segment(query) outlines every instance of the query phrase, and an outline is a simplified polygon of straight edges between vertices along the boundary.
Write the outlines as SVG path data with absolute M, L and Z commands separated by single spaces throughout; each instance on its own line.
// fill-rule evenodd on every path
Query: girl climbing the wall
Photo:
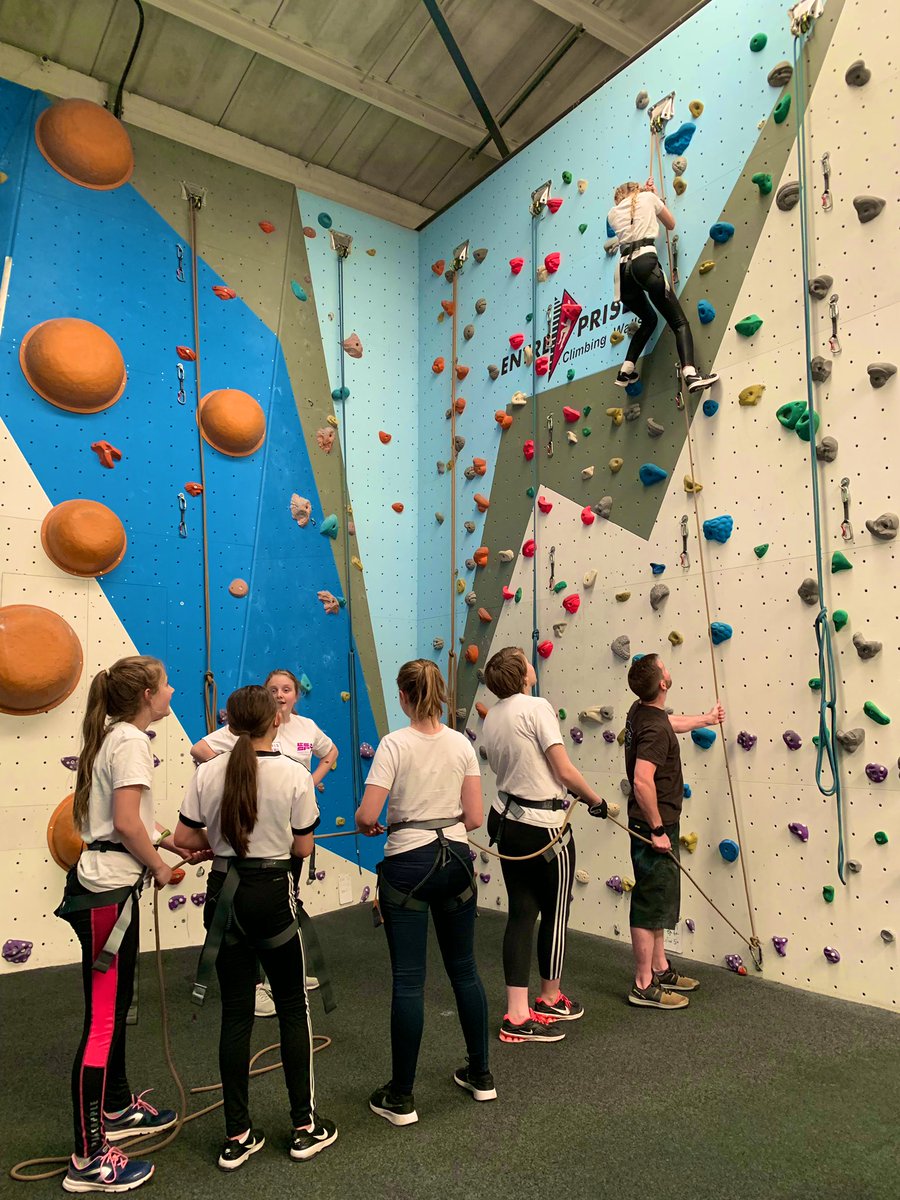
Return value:
M 135 1189 L 152 1178 L 154 1167 L 149 1161 L 129 1159 L 113 1143 L 137 1135 L 158 1133 L 176 1124 L 176 1112 L 156 1109 L 130 1088 L 125 1069 L 126 1017 L 132 1001 L 139 934 L 138 901 L 145 878 L 152 877 L 156 889 L 166 886 L 173 873 L 160 856 L 159 847 L 181 854 L 172 842 L 156 838 L 151 791 L 154 763 L 147 729 L 169 714 L 172 693 L 163 664 L 153 657 L 125 657 L 95 676 L 89 688 L 73 806 L 74 821 L 86 844 L 77 865 L 68 873 L 63 900 L 56 913 L 71 924 L 81 945 L 85 1008 L 84 1029 L 72 1071 L 75 1148 L 62 1183 L 67 1192 L 116 1192 Z M 181 857 L 194 862 L 209 856 L 184 852 Z
M 719 379 L 716 373 L 703 374 L 696 368 L 693 340 L 689 322 L 671 285 L 661 267 L 656 250 L 660 222 L 669 231 L 675 229 L 675 217 L 656 193 L 652 177 L 643 187 L 636 182 L 626 182 L 617 187 L 614 194 L 614 206 L 606 216 L 619 241 L 620 262 L 617 277 L 617 297 L 639 320 L 640 324 L 629 345 L 624 362 L 615 380 L 617 386 L 625 387 L 638 381 L 637 362 L 658 324 L 657 309 L 674 333 L 684 386 L 692 393 L 707 389 Z
M 418 1121 L 413 1092 L 417 1061 L 424 1023 L 424 991 L 427 935 L 430 913 L 454 995 L 467 1050 L 467 1064 L 454 1072 L 454 1082 L 481 1102 L 497 1098 L 489 1067 L 486 995 L 474 959 L 474 927 L 477 899 L 466 834 L 483 823 L 479 765 L 468 738 L 440 723 L 447 698 L 445 683 L 434 662 L 420 659 L 403 664 L 397 678 L 400 704 L 411 724 L 383 737 L 376 752 L 356 819 L 358 828 L 369 837 L 385 832 L 378 819 L 389 795 L 385 857 L 378 867 L 379 902 L 387 936 L 393 975 L 391 1018 L 392 1075 L 390 1081 L 373 1092 L 369 1101 L 371 1110 L 397 1127 Z
M 280 1026 L 281 1052 L 291 1111 L 291 1159 L 306 1161 L 334 1142 L 338 1135 L 335 1124 L 317 1114 L 313 1067 L 312 1033 L 306 989 L 304 951 L 298 928 L 298 911 L 291 875 L 291 857 L 305 858 L 311 853 L 319 815 L 310 774 L 303 766 L 272 748 L 280 723 L 279 707 L 270 689 L 252 685 L 235 690 L 227 702 L 228 723 L 235 739 L 233 750 L 201 766 L 191 780 L 175 832 L 175 844 L 191 851 L 210 847 L 215 855 L 210 873 L 204 918 L 207 934 L 194 995 L 205 992 L 206 971 L 215 963 L 222 1003 L 219 1059 L 227 1134 L 217 1164 L 226 1171 L 238 1168 L 265 1143 L 264 1133 L 251 1125 L 248 1103 L 250 1050 L 258 958 L 267 973 Z
M 338 757 L 338 748 L 312 719 L 298 715 L 294 710 L 301 691 L 299 679 L 288 669 L 274 669 L 266 678 L 265 685 L 275 697 L 281 721 L 273 748 L 295 759 L 312 772 L 313 782 L 319 792 L 325 792 L 324 777 L 333 769 Z M 229 726 L 225 725 L 209 734 L 192 746 L 191 753 L 196 762 L 203 763 L 222 753 L 232 750 L 237 739 Z M 262 979 L 257 986 L 255 1013 L 256 1017 L 271 1017 L 275 1015 L 275 1009 L 269 985 Z M 314 975 L 307 978 L 307 990 L 313 990 L 319 986 Z M 318 759 L 317 767 L 312 771 L 312 756 Z M 299 883 L 299 863 L 294 881 Z

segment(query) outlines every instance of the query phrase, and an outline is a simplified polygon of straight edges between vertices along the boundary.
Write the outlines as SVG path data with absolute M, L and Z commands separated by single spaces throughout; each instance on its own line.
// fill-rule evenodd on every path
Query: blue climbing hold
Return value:
M 634 398 L 640 396 L 643 390 L 643 382 L 639 379 L 626 386 L 625 391 L 628 396 Z
M 306 674 L 302 673 L 299 680 L 300 690 L 303 695 L 309 695 L 312 690 L 312 684 Z
M 705 520 L 702 527 L 704 536 L 707 540 L 714 541 L 724 544 L 731 537 L 734 525 L 733 518 L 726 514 Z
M 692 787 L 688 784 L 683 784 L 683 795 L 685 799 L 691 798 L 692 794 Z
M 710 398 L 703 401 L 702 410 L 706 417 L 711 417 L 715 415 L 719 408 L 719 402 Z
M 716 311 L 713 305 L 707 299 L 703 299 L 698 302 L 697 308 L 698 310 L 698 316 L 701 323 L 705 325 L 710 323 L 715 319 Z
M 733 863 L 738 859 L 740 853 L 740 849 L 737 843 L 732 839 L 723 839 L 719 844 L 719 851 L 722 857 L 726 862 Z
M 303 302 L 307 301 L 308 297 L 307 293 L 303 287 L 295 280 L 291 280 L 291 288 L 293 293 L 297 299 Z
M 639 479 L 644 486 L 651 486 L 668 478 L 668 472 L 656 465 L 651 463 L 644 463 L 639 469 Z
M 609 221 L 607 219 L 606 226 L 607 238 L 612 238 L 617 236 L 615 231 Z
M 696 125 L 692 122 L 685 122 L 679 129 L 665 138 L 664 145 L 666 152 L 673 155 L 682 155 L 688 147 L 696 130 Z
M 635 653 L 632 657 L 632 661 L 637 661 L 645 657 L 645 653 Z
M 715 731 L 709 728 L 703 728 L 696 729 L 691 732 L 691 737 L 696 745 L 705 750 L 710 748 L 716 740 L 717 735 Z
M 655 563 L 651 562 L 650 564 L 653 575 L 656 576 L 663 574 L 665 570 L 665 564 Z
M 350 391 L 346 386 L 333 389 L 331 395 L 333 400 L 337 401 L 349 399 Z
M 336 515 L 332 514 L 324 518 L 320 525 L 319 529 L 320 535 L 329 537 L 336 539 L 338 531 L 338 521 Z
M 325 212 L 321 212 L 317 219 L 320 226 L 325 229 L 331 228 L 333 223 L 331 216 Z
M 713 224 L 710 228 L 709 234 L 711 239 L 718 244 L 722 244 L 730 240 L 735 231 L 734 225 L 728 222 L 720 221 Z
M 733 635 L 733 629 L 729 624 L 722 622 L 716 621 L 711 623 L 710 628 L 711 637 L 714 644 L 718 645 L 725 641 L 729 640 Z

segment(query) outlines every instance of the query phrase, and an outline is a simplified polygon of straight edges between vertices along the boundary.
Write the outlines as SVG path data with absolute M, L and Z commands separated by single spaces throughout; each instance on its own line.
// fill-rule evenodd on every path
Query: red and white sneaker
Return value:
M 552 1018 L 542 1015 L 532 1009 L 528 1020 L 520 1024 L 513 1024 L 507 1013 L 502 1023 L 499 1035 L 501 1041 L 509 1043 L 536 1042 L 556 1042 L 565 1038 L 565 1033 L 557 1032 L 550 1027 L 555 1023 Z
M 585 1011 L 583 1006 L 578 1002 L 570 999 L 560 991 L 557 999 L 553 1004 L 549 1004 L 539 997 L 535 1002 L 534 1009 L 535 1013 L 552 1022 L 576 1020 L 581 1018 Z

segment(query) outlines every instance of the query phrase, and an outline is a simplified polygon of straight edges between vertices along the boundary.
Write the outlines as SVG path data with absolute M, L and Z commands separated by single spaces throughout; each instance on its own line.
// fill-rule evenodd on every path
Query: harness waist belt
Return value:
M 505 793 L 500 793 L 507 796 L 507 804 L 511 802 L 516 803 L 525 808 L 542 810 L 557 811 L 565 809 L 566 805 L 566 801 L 560 798 L 548 800 L 532 800 Z
M 620 245 L 620 256 L 625 257 L 630 255 L 637 249 L 656 245 L 656 238 L 645 238 L 629 243 L 624 243 Z
M 253 870 L 263 870 L 287 872 L 291 870 L 291 858 L 284 859 L 266 858 L 240 858 L 216 855 L 213 860 L 211 870 L 226 874 L 233 868 L 239 874 L 244 871 Z
M 77 878 L 77 867 L 72 867 L 68 875 L 66 887 L 62 901 L 53 914 L 66 920 L 73 913 L 113 905 L 123 905 L 122 910 L 109 934 L 105 943 L 92 964 L 92 969 L 104 974 L 108 971 L 121 946 L 124 936 L 132 921 L 136 904 L 142 891 L 144 880 L 143 871 L 134 884 L 99 892 L 87 892 L 73 895 L 69 894 L 69 883 Z M 117 843 L 110 843 L 111 848 L 125 850 Z M 92 843 L 89 848 L 95 848 L 97 843 Z
M 86 849 L 92 851 L 107 852 L 111 851 L 118 852 L 131 853 L 123 843 L 104 839 L 100 839 L 87 844 Z
M 403 829 L 415 829 L 435 831 L 451 827 L 463 821 L 463 815 L 459 814 L 452 817 L 430 819 L 399 821 L 388 825 L 387 829 L 388 835 Z

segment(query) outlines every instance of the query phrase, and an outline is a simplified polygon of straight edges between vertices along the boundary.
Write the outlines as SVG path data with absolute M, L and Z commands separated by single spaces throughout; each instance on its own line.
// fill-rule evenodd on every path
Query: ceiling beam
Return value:
M 649 39 L 634 28 L 594 7 L 589 0 L 533 0 L 540 6 L 574 25 L 581 25 L 589 35 L 605 43 L 629 57 L 636 55 L 646 46 Z
M 299 73 L 319 81 L 459 144 L 473 147 L 483 142 L 485 127 L 457 116 L 385 81 L 371 78 L 363 71 L 313 48 L 286 34 L 255 21 L 209 0 L 143 0 L 153 7 Z M 501 158 L 499 151 L 491 143 L 484 152 L 494 158 Z
M 351 206 L 410 229 L 415 229 L 432 214 L 432 210 L 219 127 L 127 91 L 124 96 L 123 120 L 129 124 L 328 198 Z M 108 99 L 108 85 L 91 77 L 7 44 L 0 42 L 0 76 L 18 84 L 62 98 L 86 98 L 102 104 Z

